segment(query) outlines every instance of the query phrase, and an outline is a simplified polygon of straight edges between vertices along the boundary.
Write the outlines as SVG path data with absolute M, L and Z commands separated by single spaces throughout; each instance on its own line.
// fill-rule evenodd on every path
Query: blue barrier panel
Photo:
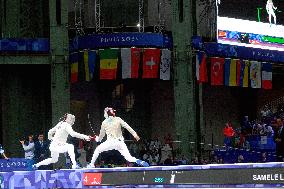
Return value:
M 47 38 L 39 38 L 29 39 L 7 38 L 5 39 L 1 39 L 0 42 L 0 53 L 49 53 L 50 46 L 49 43 L 49 39 Z
M 130 167 L 108 168 L 82 169 L 47 170 L 27 171 L 0 172 L 0 188 L 7 188 L 24 189 L 29 188 L 33 189 L 40 188 L 107 188 L 111 187 L 115 188 L 119 187 L 136 188 L 186 188 L 217 188 L 234 188 L 232 187 L 250 188 L 255 187 L 260 188 L 267 187 L 272 188 L 284 186 L 283 162 L 275 163 L 259 163 L 237 164 L 220 164 L 198 165 L 168 166 L 156 166 L 144 168 L 142 167 Z M 260 176 L 259 179 L 254 179 L 253 175 Z M 262 181 L 261 178 L 269 178 Z
M 21 158 L 11 158 L 7 160 L 5 159 L 0 159 L 0 172 L 18 171 L 26 171 L 30 169 L 32 164 L 35 162 L 32 160 Z
M 259 142 L 259 149 L 270 150 L 274 150 L 276 149 L 276 145 L 274 141 L 273 137 L 265 136 L 261 136 Z

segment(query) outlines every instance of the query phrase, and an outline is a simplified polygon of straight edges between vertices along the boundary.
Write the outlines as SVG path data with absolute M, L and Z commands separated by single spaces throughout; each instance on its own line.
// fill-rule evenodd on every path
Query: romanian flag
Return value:
M 238 86 L 243 87 L 248 87 L 249 70 L 249 66 L 250 62 L 247 60 L 240 60 L 238 64 L 239 64 L 238 66 L 238 70 L 240 70 L 239 73 L 238 82 Z
M 122 71 L 122 79 L 131 78 L 138 78 L 139 65 L 140 61 L 140 55 L 141 49 L 139 48 L 124 48 L 122 49 L 121 50 Z
M 158 74 L 160 62 L 160 49 L 144 49 L 143 60 L 143 73 L 142 78 L 158 78 Z
M 106 79 L 110 80 L 112 79 L 116 79 L 117 70 L 118 58 L 118 50 L 116 49 L 104 49 L 106 50 L 101 50 L 99 51 L 100 61 L 100 79 Z
M 267 63 L 263 63 L 262 66 L 262 88 L 265 89 L 272 89 L 272 64 Z
M 234 59 L 226 58 L 225 61 L 225 85 L 228 86 L 237 86 L 237 64 L 238 60 Z
M 207 69 L 206 54 L 203 52 L 198 52 L 196 56 L 196 74 L 197 82 L 200 83 L 204 82 L 208 82 Z
M 91 81 L 93 79 L 95 67 L 96 57 L 96 52 L 94 51 L 84 51 L 83 58 L 84 62 L 85 76 L 85 80 L 87 81 Z
M 77 82 L 78 80 L 78 65 L 79 57 L 78 53 L 74 53 L 69 55 L 70 69 L 71 74 L 69 75 L 71 75 L 70 82 L 73 83 Z

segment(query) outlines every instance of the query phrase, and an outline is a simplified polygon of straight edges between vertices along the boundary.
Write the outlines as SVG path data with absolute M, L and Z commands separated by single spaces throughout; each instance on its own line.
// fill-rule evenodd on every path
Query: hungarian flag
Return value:
M 158 78 L 158 73 L 160 61 L 160 49 L 144 49 L 143 60 L 143 73 L 142 78 Z
M 203 52 L 198 52 L 196 56 L 196 76 L 198 83 L 206 82 L 208 81 L 206 59 L 206 54 Z
M 78 53 L 73 53 L 69 55 L 70 69 L 71 74 L 69 75 L 71 76 L 70 81 L 72 83 L 74 83 L 78 81 L 78 64 L 79 58 L 77 57 L 79 57 Z
M 161 55 L 160 72 L 160 79 L 165 80 L 170 80 L 170 74 L 171 58 L 171 51 L 167 49 L 164 49 L 160 52 L 162 52 Z
M 272 89 L 272 64 L 267 63 L 263 63 L 262 66 L 262 88 L 265 89 Z
M 106 79 L 110 80 L 112 79 L 116 79 L 117 68 L 118 58 L 118 50 L 116 49 L 104 49 L 106 50 L 101 50 L 99 51 L 100 61 L 100 79 Z
M 96 52 L 94 51 L 84 51 L 83 58 L 84 62 L 85 74 L 85 80 L 87 81 L 91 81 L 94 75 L 95 66 L 96 58 Z
M 122 48 L 121 51 L 122 70 L 122 79 L 131 78 L 138 78 L 139 65 L 140 61 L 140 55 L 141 49 L 139 48 Z
M 256 61 L 251 61 L 250 71 L 250 75 L 251 87 L 254 88 L 261 88 L 261 63 Z
M 224 66 L 225 60 L 224 58 L 212 57 L 211 60 L 211 85 L 223 85 L 224 81 Z

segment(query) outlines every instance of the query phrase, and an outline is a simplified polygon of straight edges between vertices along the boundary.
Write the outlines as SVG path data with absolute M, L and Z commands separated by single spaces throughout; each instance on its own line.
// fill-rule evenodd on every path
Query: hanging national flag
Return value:
M 141 49 L 139 48 L 124 48 L 122 49 L 121 50 L 122 71 L 122 79 L 131 78 L 138 78 L 139 65 L 140 61 L 140 55 Z
M 161 56 L 160 71 L 160 79 L 165 80 L 170 80 L 170 75 L 171 59 L 171 51 L 167 49 L 163 49 L 161 52 Z
M 247 73 L 249 73 L 248 69 L 249 71 L 249 66 L 250 62 L 247 60 L 240 60 L 239 65 L 240 63 L 240 75 L 238 81 L 238 86 L 244 87 L 248 87 L 248 78 L 249 74 Z
M 240 86 L 241 71 L 241 67 L 242 61 L 240 59 L 236 59 L 236 86 Z
M 100 61 L 100 79 L 116 79 L 117 68 L 118 58 L 118 50 L 116 49 L 104 49 L 106 50 L 101 50 L 99 51 Z
M 212 57 L 211 60 L 211 85 L 223 85 L 224 81 L 224 64 L 225 60 L 224 58 Z
M 254 88 L 261 88 L 261 63 L 256 61 L 251 61 L 250 71 L 250 75 L 251 87 Z
M 197 82 L 200 83 L 204 82 L 208 82 L 207 69 L 206 54 L 203 52 L 198 52 L 196 56 L 196 74 Z
M 237 60 L 235 59 L 231 59 L 230 69 L 230 73 L 229 86 L 237 86 Z
M 78 64 L 79 58 L 77 57 L 79 57 L 78 53 L 73 53 L 69 55 L 70 69 L 71 74 L 69 75 L 71 76 L 70 81 L 72 83 L 74 83 L 78 81 Z
M 143 60 L 143 73 L 142 78 L 157 78 L 158 76 L 158 70 L 160 62 L 160 49 L 144 49 Z
M 225 72 L 225 85 L 228 86 L 237 86 L 237 61 L 239 60 L 235 59 L 226 58 L 225 60 L 225 64 L 224 68 Z
M 91 81 L 94 75 L 95 64 L 96 60 L 96 52 L 94 51 L 84 51 L 83 57 L 84 61 L 85 76 L 85 80 L 87 81 Z
M 267 63 L 263 63 L 262 66 L 262 88 L 265 89 L 272 89 L 272 64 Z

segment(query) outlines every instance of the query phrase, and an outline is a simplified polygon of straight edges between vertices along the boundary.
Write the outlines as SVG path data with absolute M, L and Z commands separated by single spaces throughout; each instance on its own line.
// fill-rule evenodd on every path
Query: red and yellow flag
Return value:
M 100 79 L 108 79 L 106 80 L 116 79 L 117 72 L 118 56 L 118 50 L 116 49 L 105 49 L 99 51 L 100 61 Z

